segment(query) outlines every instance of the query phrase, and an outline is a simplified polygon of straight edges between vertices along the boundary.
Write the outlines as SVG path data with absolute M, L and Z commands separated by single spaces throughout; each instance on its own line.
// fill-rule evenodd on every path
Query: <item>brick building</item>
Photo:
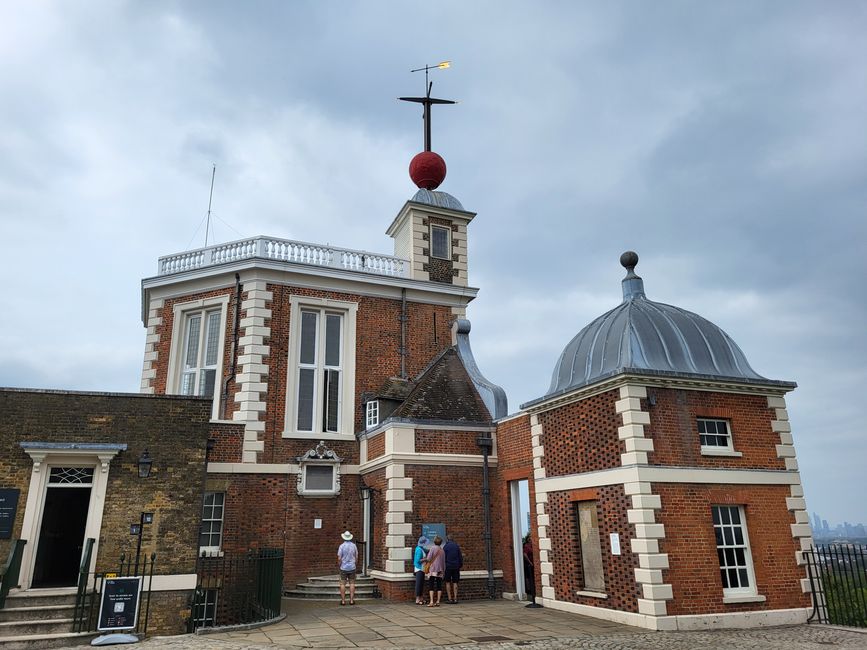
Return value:
M 147 396 L 199 396 L 191 401 L 140 397 L 156 411 L 186 420 L 199 407 L 194 429 L 165 426 L 123 444 L 193 454 L 182 507 L 187 531 L 195 490 L 203 507 L 199 539 L 191 531 L 183 557 L 270 548 L 284 549 L 284 587 L 336 572 L 335 552 L 343 530 L 353 531 L 367 569 L 386 598 L 412 599 L 412 550 L 423 530 L 442 530 L 456 537 L 465 554 L 461 594 L 466 597 L 537 594 L 540 604 L 656 629 L 774 624 L 805 620 L 809 605 L 805 570 L 797 554 L 812 542 L 783 395 L 796 385 L 759 376 L 723 330 L 693 313 L 647 299 L 634 253 L 624 254 L 623 303 L 586 326 L 563 350 L 547 393 L 508 416 L 505 392 L 482 375 L 471 354 L 466 308 L 479 292 L 468 283 L 467 237 L 474 214 L 438 187 L 435 159 L 410 167 L 421 189 L 402 207 L 386 231 L 394 241 L 394 256 L 261 236 L 161 257 L 157 274 L 142 281 L 142 314 L 147 333 L 140 392 Z M 90 440 L 100 421 L 83 413 L 78 437 L 56 433 L 63 442 Z M 522 542 L 529 536 L 535 572 L 527 585 Z M 22 476 L 37 469 L 18 446 L 15 471 Z M 206 472 L 198 469 L 208 434 L 214 441 Z M 120 427 L 105 439 L 117 444 L 131 436 Z M 130 397 L 119 397 L 115 408 L 136 412 Z M 27 503 L 32 526 L 42 515 Z M 7 443 L 14 449 L 21 432 L 12 432 Z M 169 508 L 180 494 L 163 495 Z
M 521 412 L 497 423 L 500 470 L 504 481 L 527 480 L 532 504 L 536 591 L 543 605 L 656 629 L 685 629 L 725 626 L 739 627 L 803 622 L 810 613 L 809 583 L 800 553 L 812 543 L 784 397 L 796 384 L 766 379 L 753 371 L 739 347 L 718 327 L 694 313 L 647 299 L 642 279 L 633 272 L 639 257 L 630 251 L 620 258 L 628 271 L 623 283 L 623 302 L 582 329 L 559 356 L 547 395 L 523 405 Z M 501 485 L 498 517 L 504 521 L 509 515 L 506 497 L 515 493 Z M 521 591 L 520 579 L 507 585 Z M 504 553 L 499 559 L 505 567 L 509 560 Z

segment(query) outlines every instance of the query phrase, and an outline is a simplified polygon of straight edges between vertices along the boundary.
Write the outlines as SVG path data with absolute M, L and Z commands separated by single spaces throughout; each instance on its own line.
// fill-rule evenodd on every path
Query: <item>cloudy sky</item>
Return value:
M 648 297 L 696 311 L 723 327 L 738 342 L 759 374 L 800 384 L 788 400 L 809 507 L 832 521 L 867 521 L 864 494 L 867 277 L 867 6 L 862 2 L 664 2 L 660 3 L 492 2 L 55 2 L 3 0 L 0 7 L 0 252 L 6 292 L 0 315 L 0 385 L 122 391 L 138 390 L 145 333 L 140 320 L 140 279 L 155 275 L 158 256 L 202 245 L 212 163 L 217 165 L 211 242 L 262 234 L 390 253 L 386 227 L 414 189 L 405 168 L 422 145 L 419 109 L 394 98 L 423 92 L 423 78 L 409 69 L 451 58 L 454 67 L 434 73 L 435 93 L 461 102 L 435 111 L 433 145 L 450 167 L 443 188 L 479 214 L 470 229 L 470 279 L 482 291 L 470 309 L 473 345 L 482 371 L 507 389 L 511 409 L 546 392 L 557 355 L 581 326 L 620 301 L 620 252 L 637 249 Z

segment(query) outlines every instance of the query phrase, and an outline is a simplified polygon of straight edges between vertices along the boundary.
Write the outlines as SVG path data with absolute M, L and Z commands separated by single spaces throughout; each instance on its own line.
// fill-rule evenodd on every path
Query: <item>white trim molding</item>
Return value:
M 542 588 L 542 596 L 551 600 L 556 598 L 552 579 L 554 571 L 553 563 L 550 554 L 552 547 L 552 541 L 548 535 L 548 525 L 549 519 L 547 511 L 548 494 L 535 489 L 535 500 L 538 543 L 539 547 L 540 577 Z M 538 414 L 531 414 L 530 419 L 531 447 L 533 460 L 534 474 L 534 485 L 537 485 L 539 480 L 545 478 L 546 472 L 544 465 L 544 448 L 543 441 L 544 429 L 539 420 Z
M 413 479 L 405 477 L 405 464 L 395 464 L 385 467 L 387 483 L 387 489 L 385 494 L 387 533 L 385 543 L 388 553 L 388 557 L 385 562 L 386 573 L 397 574 L 405 574 L 406 562 L 412 560 L 413 546 L 406 545 L 406 536 L 412 536 L 412 523 L 407 521 L 407 515 L 413 511 L 413 501 L 407 498 L 407 490 L 411 491 Z
M 156 363 L 158 359 L 158 351 L 157 347 L 160 341 L 160 335 L 157 330 L 163 321 L 161 314 L 165 301 L 161 299 L 151 299 L 149 306 L 146 327 L 146 340 L 140 390 L 143 394 L 154 394 L 155 390 L 153 383 L 156 377 Z

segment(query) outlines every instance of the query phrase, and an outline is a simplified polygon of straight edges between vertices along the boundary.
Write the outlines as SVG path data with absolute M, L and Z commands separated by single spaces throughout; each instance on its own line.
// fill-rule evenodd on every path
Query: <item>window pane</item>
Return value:
M 324 413 L 325 431 L 332 432 L 337 432 L 338 428 L 339 402 L 339 386 L 340 372 L 336 370 L 325 370 L 325 396 Z
M 342 316 L 330 314 L 326 316 L 326 340 L 325 365 L 335 367 L 340 365 L 340 350 L 341 324 Z
M 189 396 L 194 394 L 195 376 L 196 375 L 195 370 L 191 372 L 186 372 L 182 375 L 180 391 L 180 394 Z
M 301 316 L 300 364 L 314 364 L 316 357 L 315 346 L 316 348 L 316 333 L 318 314 L 315 312 L 310 312 L 304 311 Z
M 200 371 L 199 396 L 206 397 L 213 397 L 216 374 L 216 370 L 212 369 L 204 369 Z
M 431 256 L 439 258 L 448 259 L 448 229 L 433 226 L 431 230 Z
M 720 572 L 722 585 L 724 589 L 728 589 L 730 586 L 728 580 L 728 576 L 726 571 L 725 570 L 721 570 Z
M 315 370 L 302 368 L 299 372 L 298 391 L 298 404 L 297 425 L 298 431 L 312 431 L 313 425 L 314 389 Z
M 187 346 L 185 360 L 185 366 L 189 368 L 194 368 L 198 367 L 198 353 L 199 337 L 201 322 L 201 318 L 198 314 L 190 317 L 188 321 L 187 342 Z
M 329 465 L 324 466 L 320 465 L 307 465 L 305 468 L 305 490 L 333 490 L 333 467 Z
M 209 366 L 216 365 L 217 361 L 217 354 L 219 334 L 220 312 L 215 311 L 207 314 L 206 350 L 204 365 Z
M 605 592 L 605 585 L 600 534 L 597 515 L 597 502 L 593 501 L 577 502 L 577 513 L 580 550 L 583 573 L 583 588 L 590 591 Z

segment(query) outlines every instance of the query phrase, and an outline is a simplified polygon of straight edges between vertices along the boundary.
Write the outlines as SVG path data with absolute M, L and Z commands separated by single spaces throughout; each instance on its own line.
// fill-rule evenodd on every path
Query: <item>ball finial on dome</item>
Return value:
M 639 257 L 637 253 L 633 251 L 625 251 L 620 257 L 620 264 L 630 272 L 632 272 L 639 261 Z
M 446 175 L 446 164 L 443 158 L 435 152 L 429 151 L 425 151 L 416 155 L 409 164 L 409 174 L 414 183 L 420 188 L 430 190 L 436 189 L 443 181 Z

